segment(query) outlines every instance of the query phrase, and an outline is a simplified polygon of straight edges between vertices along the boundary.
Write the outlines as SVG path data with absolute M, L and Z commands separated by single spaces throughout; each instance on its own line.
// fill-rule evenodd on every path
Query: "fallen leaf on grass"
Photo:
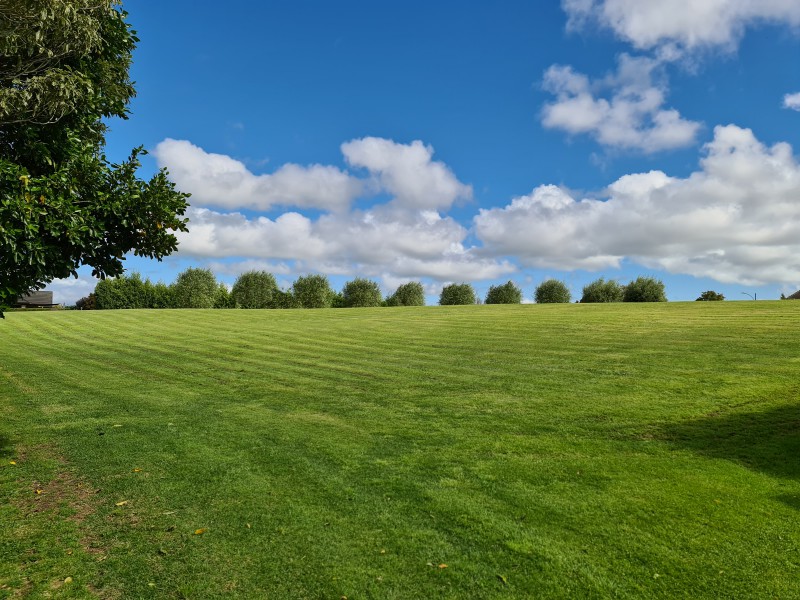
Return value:
M 17 464 L 16 461 L 12 461 L 14 460 L 10 461 L 9 462 L 10 465 L 15 465 Z
M 138 473 L 139 471 L 140 473 L 142 469 L 140 468 L 133 468 L 132 471 Z
M 35 492 L 38 496 L 39 495 L 43 493 L 43 490 L 41 489 L 37 489 L 36 488 Z
M 73 582 L 73 578 L 69 576 L 65 578 L 64 581 L 65 584 L 69 584 Z
M 439 564 L 438 567 L 439 569 L 443 569 L 448 568 L 448 565 L 443 563 L 441 564 Z
M 506 577 L 502 575 L 498 574 L 497 577 L 503 585 L 508 585 L 508 583 Z
M 114 504 L 118 507 L 126 505 L 129 502 L 126 500 L 122 500 L 124 501 L 120 501 Z
M 202 535 L 207 531 L 206 528 L 199 528 L 194 531 L 194 535 Z

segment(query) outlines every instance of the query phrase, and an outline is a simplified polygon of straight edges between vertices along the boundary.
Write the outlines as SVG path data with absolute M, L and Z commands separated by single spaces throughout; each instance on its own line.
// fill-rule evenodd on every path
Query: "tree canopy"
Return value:
M 554 279 L 550 279 L 542 283 L 536 288 L 534 296 L 535 302 L 539 304 L 548 303 L 569 303 L 571 299 L 571 294 L 566 285 L 561 281 Z
M 495 285 L 490 286 L 485 299 L 485 304 L 520 304 L 522 300 L 522 291 L 513 281 L 508 281 L 507 283 L 495 286 Z
M 131 54 L 138 40 L 126 20 L 127 15 L 117 0 L 28 0 L 0 3 L 0 310 L 23 294 L 46 285 L 51 279 L 77 276 L 77 267 L 88 264 L 99 278 L 119 276 L 124 270 L 124 256 L 128 253 L 160 259 L 177 249 L 176 231 L 186 231 L 186 195 L 176 190 L 164 169 L 145 182 L 136 175 L 143 149 L 133 149 L 126 161 L 113 165 L 105 155 L 106 118 L 127 118 L 127 107 L 135 92 L 129 73 Z
M 599 303 L 622 302 L 623 298 L 624 288 L 616 280 L 607 280 L 600 278 L 583 287 L 580 303 Z
M 623 302 L 667 302 L 665 291 L 665 287 L 662 281 L 651 277 L 640 276 L 636 279 L 625 286 L 623 298 Z
M 425 306 L 425 298 L 424 289 L 421 282 L 410 282 L 400 285 L 397 289 L 386 301 L 387 306 Z
M 343 307 L 349 308 L 366 307 L 376 307 L 381 306 L 382 300 L 382 296 L 379 285 L 375 282 L 364 278 L 358 278 L 347 282 L 344 287 L 342 293 Z
M 476 295 L 474 289 L 470 283 L 462 283 L 458 284 L 454 283 L 444 287 L 440 295 L 439 305 L 468 305 L 476 303 Z

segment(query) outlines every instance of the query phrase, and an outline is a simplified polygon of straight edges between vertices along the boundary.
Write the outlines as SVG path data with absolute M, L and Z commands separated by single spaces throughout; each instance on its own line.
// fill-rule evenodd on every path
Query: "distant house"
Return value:
M 53 291 L 35 291 L 19 298 L 13 307 L 16 308 L 51 308 L 57 305 L 53 301 Z
M 793 294 L 789 296 L 786 297 L 786 299 L 793 299 L 800 300 L 800 291 L 798 291 Z

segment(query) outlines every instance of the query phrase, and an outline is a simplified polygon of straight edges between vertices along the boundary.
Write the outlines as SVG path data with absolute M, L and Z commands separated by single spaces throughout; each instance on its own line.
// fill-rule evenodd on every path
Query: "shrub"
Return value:
M 346 283 L 342 291 L 343 303 L 344 307 L 350 308 L 359 307 L 374 307 L 381 306 L 382 300 L 382 295 L 379 287 L 377 283 L 373 281 L 361 278 L 357 278 Z
M 301 308 L 301 306 L 289 289 L 289 291 L 277 290 L 273 296 L 273 307 L 277 309 L 282 309 Z
M 610 280 L 606 281 L 602 277 L 583 287 L 581 303 L 598 303 L 621 302 L 623 299 L 623 288 L 616 280 Z
M 77 300 L 75 305 L 76 309 L 81 310 L 92 310 L 96 309 L 95 293 L 91 293 L 87 296 Z
M 710 290 L 709 290 L 702 293 L 695 301 L 723 301 L 725 298 L 723 294 Z
M 386 301 L 386 306 L 425 306 L 425 298 L 423 286 L 420 282 L 410 282 L 400 285 L 397 289 Z
M 219 286 L 211 269 L 190 268 L 179 274 L 173 286 L 174 301 L 176 308 L 213 308 L 219 292 Z
M 162 282 L 158 282 L 152 286 L 152 291 L 151 308 L 162 309 L 175 307 L 173 288 Z
M 323 275 L 309 275 L 299 277 L 294 283 L 292 287 L 292 294 L 298 306 L 302 308 L 330 308 L 332 304 L 334 293 L 330 286 L 327 278 Z
M 250 271 L 239 275 L 230 292 L 231 307 L 249 309 L 262 309 L 274 307 L 274 295 L 279 290 L 274 275 L 264 271 Z
M 101 310 L 120 309 L 133 309 L 150 308 L 152 304 L 152 285 L 149 280 L 143 281 L 139 273 L 135 272 L 129 275 L 123 275 L 117 278 L 110 278 L 102 280 L 97 284 L 94 292 L 96 308 Z
M 624 287 L 623 302 L 666 302 L 667 300 L 663 282 L 651 277 L 643 277 L 641 276 Z
M 454 283 L 444 287 L 441 293 L 439 301 L 439 305 L 467 305 L 476 303 L 476 295 L 472 285 L 465 283 L 458 284 Z
M 508 283 L 496 286 L 490 286 L 485 299 L 485 304 L 520 304 L 522 300 L 522 290 L 511 281 L 506 282 Z
M 542 282 L 536 289 L 534 296 L 535 302 L 540 304 L 547 303 L 569 303 L 571 300 L 571 293 L 564 282 L 553 279 Z
M 225 284 L 219 282 L 215 295 L 213 308 L 218 309 L 224 309 L 235 308 L 231 294 Z

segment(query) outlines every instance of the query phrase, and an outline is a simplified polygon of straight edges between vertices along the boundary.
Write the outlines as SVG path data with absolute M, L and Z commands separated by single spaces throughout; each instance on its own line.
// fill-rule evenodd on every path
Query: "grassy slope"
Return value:
M 491 306 L 307 311 L 135 311 L 11 314 L 0 325 L 0 596 L 60 597 L 203 598 L 222 596 L 289 598 L 675 597 L 800 598 L 800 301 L 648 305 Z

